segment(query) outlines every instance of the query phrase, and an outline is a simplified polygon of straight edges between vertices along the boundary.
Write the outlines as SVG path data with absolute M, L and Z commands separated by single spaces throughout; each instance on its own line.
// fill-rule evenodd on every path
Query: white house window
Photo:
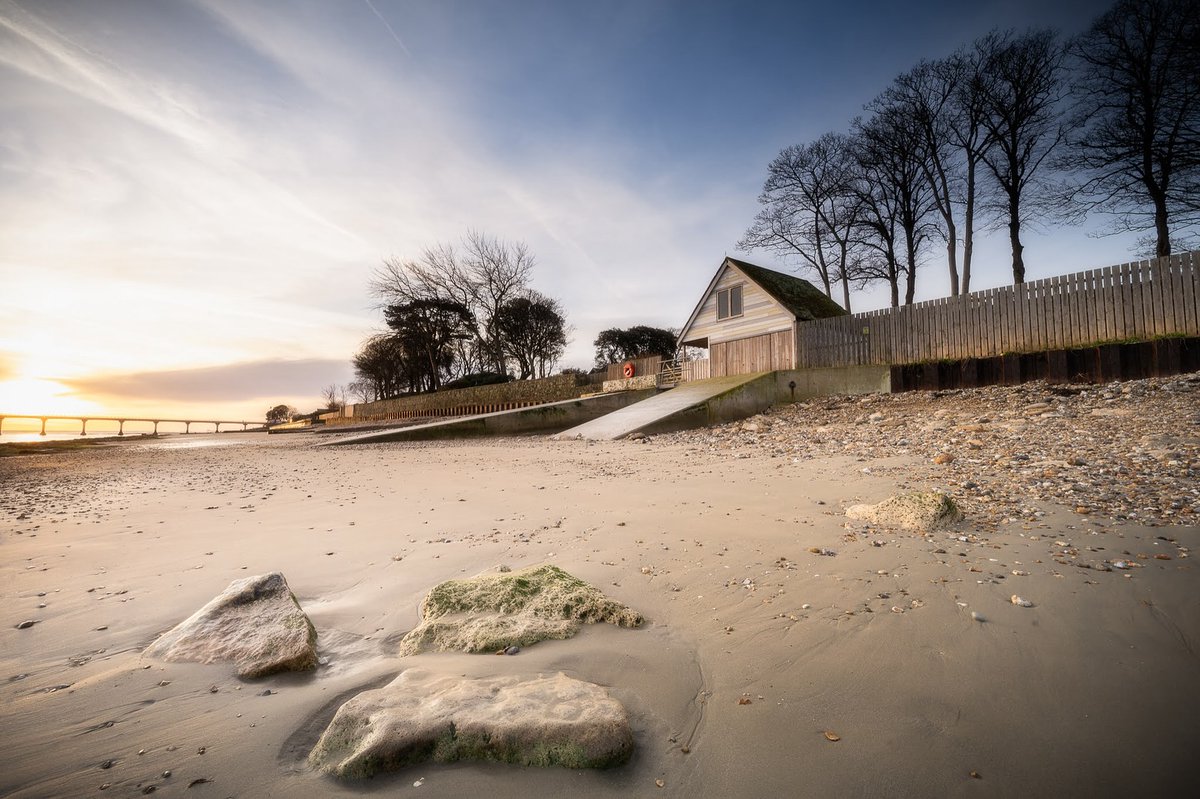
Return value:
M 741 316 L 743 312 L 743 288 L 740 284 L 717 292 L 717 320 Z

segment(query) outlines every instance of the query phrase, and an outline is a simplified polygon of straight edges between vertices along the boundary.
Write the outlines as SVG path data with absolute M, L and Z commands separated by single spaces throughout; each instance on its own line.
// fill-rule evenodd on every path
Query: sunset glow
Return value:
M 351 356 L 382 320 L 366 283 L 384 257 L 405 257 L 474 229 L 527 243 L 537 259 L 532 285 L 561 302 L 574 333 L 561 366 L 588 367 L 597 331 L 617 325 L 681 326 L 710 274 L 753 219 L 766 165 L 782 147 L 846 125 L 898 70 L 948 51 L 995 26 L 1059 25 L 1069 33 L 1092 13 L 1089 3 L 983 3 L 966 18 L 933 4 L 899 11 L 886 4 L 849 26 L 835 7 L 746 13 L 733 3 L 618 2 L 594 4 L 245 2 L 228 0 L 161 3 L 0 1 L 0 413 L 192 413 L 258 419 L 277 402 L 315 409 L 323 386 L 352 380 Z M 1030 233 L 1026 254 L 1031 279 L 1113 263 L 1127 257 L 1128 238 L 1094 239 L 1078 228 Z M 982 233 L 976 244 L 976 287 L 1007 282 L 1005 236 Z M 931 256 L 918 299 L 945 294 L 946 270 Z M 887 304 L 882 289 L 856 295 L 857 311 Z M 725 56 L 730 40 L 750 45 L 754 59 Z

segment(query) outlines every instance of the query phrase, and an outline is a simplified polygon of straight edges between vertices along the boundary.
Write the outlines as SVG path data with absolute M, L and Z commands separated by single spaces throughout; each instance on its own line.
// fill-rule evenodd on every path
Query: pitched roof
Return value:
M 731 257 L 725 257 L 678 336 L 677 343 L 682 344 L 690 331 L 705 303 L 726 267 L 730 266 L 738 270 L 760 287 L 800 321 L 805 321 L 847 314 L 845 310 L 806 280 L 762 267 Z
M 778 272 L 730 257 L 726 259 L 744 273 L 793 314 L 800 322 L 842 315 L 847 313 L 839 304 L 829 298 L 811 283 L 801 278 Z

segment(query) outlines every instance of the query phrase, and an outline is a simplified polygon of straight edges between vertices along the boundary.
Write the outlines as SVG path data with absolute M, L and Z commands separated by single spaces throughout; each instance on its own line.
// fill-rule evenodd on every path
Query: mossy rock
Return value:
M 442 651 L 493 652 L 513 645 L 525 647 L 542 640 L 570 638 L 583 623 L 607 623 L 636 628 L 644 622 L 643 615 L 607 597 L 596 588 L 553 565 L 545 564 L 517 571 L 446 581 L 434 587 L 421 604 L 422 623 L 401 640 L 399 654 L 411 655 L 427 649 Z
M 479 679 L 439 675 L 411 668 L 386 687 L 361 693 L 340 707 L 309 756 L 309 763 L 320 771 L 343 778 L 363 778 L 423 762 L 495 761 L 527 766 L 580 768 L 605 768 L 626 762 L 635 744 L 626 711 L 603 687 L 560 675 L 527 679 L 513 676 Z
M 963 514 L 952 498 L 942 492 L 912 492 L 891 497 L 875 505 L 855 505 L 846 509 L 847 518 L 885 526 L 920 531 L 928 531 L 945 527 L 963 519 Z

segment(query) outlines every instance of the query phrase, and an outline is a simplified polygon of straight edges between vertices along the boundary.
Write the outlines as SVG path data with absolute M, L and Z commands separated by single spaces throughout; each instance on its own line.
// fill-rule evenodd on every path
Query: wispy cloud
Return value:
M 317 396 L 324 385 L 347 382 L 350 370 L 346 361 L 339 359 L 305 359 L 289 361 L 274 360 L 239 363 L 216 367 L 117 374 L 85 379 L 64 379 L 59 381 L 74 391 L 92 397 L 101 397 L 118 401 L 136 400 L 140 402 L 153 401 L 168 403 L 222 403 L 246 400 L 265 401 L 280 397 Z

